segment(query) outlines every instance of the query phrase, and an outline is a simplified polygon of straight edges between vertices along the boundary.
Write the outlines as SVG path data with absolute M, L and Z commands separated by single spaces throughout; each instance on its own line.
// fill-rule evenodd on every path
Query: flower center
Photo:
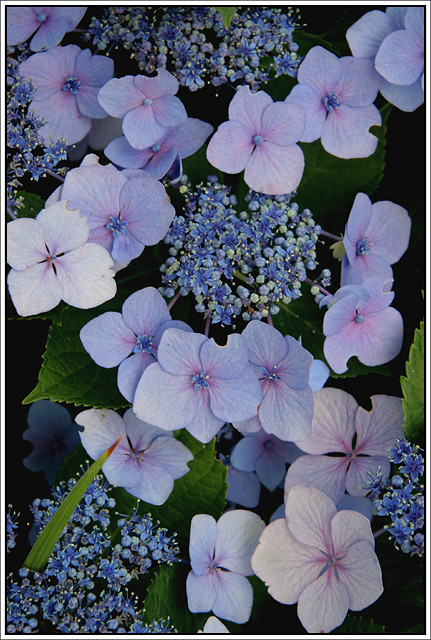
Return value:
M 259 135 L 255 135 L 253 139 L 254 144 L 257 145 L 257 146 L 262 144 L 263 142 L 263 138 L 262 136 L 258 134 Z
M 37 18 L 40 23 L 41 23 L 45 22 L 47 17 L 46 14 L 45 14 L 41 12 L 41 13 L 38 14 Z
M 368 255 L 371 251 L 371 248 L 373 243 L 366 237 L 365 237 L 357 243 L 357 250 L 356 252 L 358 256 Z
M 273 442 L 270 440 L 266 440 L 268 441 L 265 441 L 264 445 L 266 449 L 272 449 L 273 447 Z
M 152 99 L 148 98 L 147 97 L 144 101 L 143 105 L 146 106 L 151 106 L 152 102 Z
M 151 148 L 151 150 L 154 152 L 152 153 L 156 153 L 161 150 L 159 149 L 161 148 L 160 144 L 154 144 Z
M 110 216 L 110 222 L 105 227 L 111 230 L 114 237 L 118 236 L 120 234 L 124 234 L 124 235 L 128 233 L 127 227 L 128 223 L 126 220 L 121 219 L 121 215 L 117 216 Z
M 133 350 L 134 353 L 139 353 L 144 352 L 149 354 L 153 354 L 152 341 L 154 337 L 145 334 L 136 336 L 136 345 Z
M 332 111 L 335 107 L 335 109 L 339 108 L 341 104 L 338 96 L 331 92 L 329 92 L 326 97 L 323 98 L 322 101 L 325 107 L 328 112 Z
M 363 322 L 364 320 L 364 316 L 361 314 L 356 313 L 355 322 L 359 324 Z
M 209 385 L 207 381 L 209 379 L 209 375 L 208 377 L 205 372 L 201 372 L 201 373 L 191 376 L 192 381 L 194 384 L 194 388 L 197 390 L 208 389 Z
M 276 375 L 275 370 L 277 367 L 277 365 L 274 365 L 270 373 L 265 367 L 259 367 L 260 370 L 263 374 L 264 378 L 265 378 L 271 381 L 274 381 L 280 378 Z
M 65 78 L 63 88 L 62 86 L 63 91 L 70 91 L 72 95 L 76 95 L 81 86 L 81 84 L 79 80 L 75 77 L 70 76 Z

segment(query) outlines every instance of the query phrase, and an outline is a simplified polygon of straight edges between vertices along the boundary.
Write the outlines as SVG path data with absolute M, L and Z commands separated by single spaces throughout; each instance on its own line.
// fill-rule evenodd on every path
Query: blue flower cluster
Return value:
M 307 208 L 300 214 L 298 204 L 289 202 L 292 194 L 270 197 L 250 190 L 245 198 L 249 212 L 243 211 L 238 215 L 232 207 L 237 204 L 236 197 L 230 194 L 230 188 L 219 184 L 215 176 L 209 176 L 205 185 L 199 185 L 194 192 L 188 184 L 179 188 L 185 199 L 184 214 L 176 216 L 165 239 L 171 256 L 161 268 L 164 287 L 158 289 L 164 296 L 173 297 L 177 291 L 184 296 L 191 291 L 195 295 L 197 311 L 211 317 L 213 322 L 232 326 L 232 320 L 240 314 L 245 321 L 259 320 L 279 311 L 278 302 L 288 303 L 301 295 L 300 288 L 306 277 L 306 270 L 316 269 L 316 245 L 320 231 Z M 248 286 L 240 285 L 234 290 L 234 276 Z
M 39 129 L 43 126 L 44 121 L 35 115 L 34 111 L 28 112 L 28 106 L 34 96 L 35 88 L 30 81 L 24 80 L 18 73 L 17 68 L 20 62 L 26 59 L 29 53 L 24 44 L 7 48 L 7 74 L 8 96 L 6 111 L 8 152 L 7 157 L 7 202 L 8 210 L 16 216 L 17 210 L 23 206 L 22 199 L 17 194 L 17 189 L 22 186 L 21 180 L 27 173 L 31 180 L 38 181 L 40 177 L 44 177 L 55 169 L 59 162 L 67 158 L 67 141 L 63 138 L 52 140 L 47 144 L 43 143 L 38 133 Z
M 11 552 L 9 551 L 16 546 L 15 539 L 17 535 L 15 531 L 18 527 L 16 520 L 17 514 L 11 511 L 11 505 L 9 505 L 8 511 L 6 515 L 6 531 L 7 537 L 6 548 L 7 552 Z
M 84 37 L 103 51 L 122 45 L 138 63 L 139 69 L 149 74 L 157 68 L 168 68 L 177 78 L 180 83 L 191 91 L 199 90 L 208 82 L 217 87 L 227 82 L 231 83 L 248 84 L 255 90 L 270 78 L 285 74 L 295 77 L 301 60 L 297 53 L 298 45 L 292 40 L 292 33 L 298 26 L 299 12 L 290 9 L 286 12 L 274 7 L 244 7 L 234 15 L 230 28 L 226 30 L 216 7 L 137 7 L 110 7 L 104 10 L 102 19 L 92 17 L 88 31 Z
M 36 633 L 40 619 L 48 620 L 59 633 L 169 633 L 176 632 L 169 623 L 162 620 L 147 624 L 143 622 L 144 610 L 140 609 L 138 599 L 124 588 L 131 580 L 147 572 L 153 563 L 174 563 L 179 552 L 174 536 L 167 536 L 167 530 L 153 524 L 150 515 L 139 516 L 136 507 L 132 515 L 122 517 L 117 523 L 121 533 L 121 541 L 113 546 L 108 529 L 111 522 L 111 510 L 115 505 L 115 500 L 109 497 L 110 486 L 105 483 L 102 475 L 98 475 L 89 487 L 57 543 L 44 571 L 39 573 L 24 568 L 20 570 L 20 581 L 16 581 L 11 573 L 8 578 L 7 611 L 8 633 Z M 34 500 L 31 509 L 37 534 L 46 525 L 76 482 L 72 479 L 52 489 L 52 499 Z M 8 518 L 8 540 L 10 535 Z
M 396 445 L 389 450 L 389 461 L 400 466 L 398 474 L 385 481 L 381 473 L 365 485 L 370 491 L 369 497 L 373 500 L 373 507 L 377 516 L 390 516 L 392 523 L 384 526 L 389 534 L 389 538 L 394 540 L 395 548 L 400 548 L 403 552 L 422 557 L 424 553 L 424 536 L 421 531 L 424 525 L 424 486 L 421 481 L 424 470 L 424 458 L 419 452 L 419 447 L 404 440 L 397 439 Z

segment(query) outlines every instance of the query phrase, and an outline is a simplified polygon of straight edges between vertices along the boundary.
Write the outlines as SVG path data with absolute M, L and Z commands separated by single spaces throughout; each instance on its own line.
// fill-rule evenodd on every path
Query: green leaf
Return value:
M 377 634 L 381 634 L 385 633 L 385 625 L 378 625 L 374 624 L 373 620 L 362 619 L 362 616 L 356 617 L 349 615 L 348 614 L 342 625 L 336 628 L 331 634 L 370 634 L 368 635 Z
M 170 566 L 162 565 L 156 573 L 148 588 L 147 596 L 144 601 L 145 611 L 144 621 L 149 624 L 154 620 L 170 618 L 171 623 L 180 634 L 193 634 L 202 629 L 207 619 L 211 613 L 192 614 L 188 609 L 186 591 L 186 579 L 191 567 L 179 563 Z
M 198 183 L 205 182 L 208 175 L 216 175 L 221 183 L 224 183 L 223 173 L 211 165 L 207 159 L 206 155 L 207 145 L 203 145 L 197 152 L 182 161 L 183 169 L 183 173 L 187 175 L 189 181 L 193 189 Z
M 122 436 L 94 462 L 72 489 L 41 533 L 32 548 L 24 562 L 23 566 L 33 571 L 41 572 L 44 568 L 54 548 L 55 544 L 59 538 L 87 489 L 103 465 L 109 457 L 123 436 Z
M 308 208 L 321 220 L 325 217 L 335 233 L 344 228 L 348 213 L 358 192 L 363 192 L 370 196 L 378 186 L 382 178 L 385 165 L 385 138 L 387 127 L 387 120 L 392 107 L 389 103 L 381 109 L 382 119 L 382 127 L 371 127 L 371 132 L 379 138 L 376 150 L 372 156 L 365 158 L 343 160 L 330 154 L 323 149 L 320 140 L 308 144 L 300 142 L 305 158 L 305 170 L 295 197 L 301 208 Z
M 423 438 L 424 426 L 424 365 L 425 361 L 424 342 L 425 333 L 424 328 L 424 322 L 420 322 L 420 328 L 415 330 L 414 341 L 410 349 L 409 355 L 409 359 L 406 363 L 406 376 L 400 376 L 400 382 L 403 395 L 402 404 L 404 415 L 404 423 L 403 427 L 406 438 L 410 441 L 416 443 Z
M 235 13 L 235 7 L 227 6 L 225 7 L 216 7 L 217 10 L 221 17 L 226 30 L 228 29 L 231 23 Z
M 185 550 L 188 546 L 191 518 L 198 513 L 207 513 L 218 519 L 222 514 L 225 506 L 227 467 L 220 461 L 215 458 L 215 438 L 208 444 L 200 443 L 184 429 L 175 433 L 175 437 L 182 442 L 194 455 L 194 460 L 188 463 L 190 471 L 181 478 L 175 481 L 174 489 L 166 502 L 159 507 L 140 500 L 140 513 L 150 513 L 153 518 L 160 520 L 162 526 L 173 532 L 177 533 L 177 539 L 181 549 Z M 123 489 L 118 487 L 113 489 L 112 494 L 116 500 L 118 512 L 130 514 L 137 500 Z
M 23 206 L 24 207 L 17 209 L 17 217 L 20 218 L 26 217 L 29 218 L 35 218 L 42 209 L 44 209 L 45 201 L 39 196 L 35 194 L 24 192 L 26 191 L 17 191 L 17 197 L 23 197 Z
M 28 404 L 40 399 L 46 398 L 53 402 L 73 403 L 77 406 L 83 405 L 95 408 L 116 409 L 130 405 L 119 392 L 117 384 L 117 368 L 106 369 L 98 366 L 85 350 L 79 337 L 79 332 L 83 325 L 93 318 L 108 310 L 121 309 L 122 299 L 117 295 L 114 300 L 91 310 L 81 310 L 73 308 L 64 308 L 60 318 L 60 324 L 52 324 L 50 330 L 37 385 L 33 391 L 23 400 L 23 404 Z

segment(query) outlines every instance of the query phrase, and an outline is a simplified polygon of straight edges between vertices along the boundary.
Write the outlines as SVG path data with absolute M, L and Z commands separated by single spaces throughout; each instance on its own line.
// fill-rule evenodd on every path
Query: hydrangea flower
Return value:
M 127 492 L 151 504 L 160 505 L 164 503 L 172 492 L 175 480 L 185 475 L 189 470 L 187 463 L 193 459 L 191 452 L 179 441 L 174 438 L 172 434 L 142 422 L 134 414 L 129 408 L 122 419 L 115 411 L 90 409 L 80 413 L 76 418 L 76 422 L 85 428 L 80 435 L 81 441 L 88 454 L 95 460 L 122 436 L 127 435 L 118 444 L 102 468 L 108 481 L 115 486 L 124 487 Z
M 306 119 L 304 132 L 299 139 L 304 142 L 312 142 L 320 138 L 323 147 L 328 153 L 341 158 L 355 158 L 368 157 L 374 153 L 379 139 L 368 131 L 372 125 L 381 125 L 381 116 L 379 110 L 372 104 L 378 93 L 379 79 L 370 60 L 348 57 L 338 58 L 332 53 L 317 45 L 308 52 L 298 70 L 298 84 L 293 87 L 285 102 L 301 105 L 305 109 Z
M 261 321 L 253 320 L 247 325 L 242 334 L 246 341 L 250 361 L 262 387 L 263 399 L 259 407 L 258 416 L 243 422 L 234 421 L 235 428 L 242 432 L 256 432 L 261 427 L 268 434 L 273 434 L 281 440 L 296 442 L 308 438 L 311 433 L 314 406 L 313 393 L 309 384 L 309 378 L 312 356 L 291 336 L 284 337 L 277 329 Z
M 259 382 L 248 364 L 246 344 L 242 336 L 237 334 L 229 334 L 226 346 L 218 346 L 214 340 L 201 334 L 184 332 L 176 328 L 169 328 L 163 334 L 158 349 L 158 362 L 150 365 L 145 370 L 138 384 L 135 395 L 133 408 L 138 417 L 163 429 L 172 430 L 184 427 L 196 438 L 202 442 L 209 442 L 226 422 L 245 419 L 256 414 L 262 395 Z
M 246 577 L 253 574 L 250 562 L 254 550 L 265 525 L 261 518 L 255 513 L 242 510 L 235 510 L 224 513 L 217 522 L 210 514 L 196 514 L 191 521 L 190 540 L 189 547 L 191 570 L 187 577 L 186 585 L 188 606 L 192 613 L 212 611 L 216 616 L 241 624 L 248 621 L 253 603 L 253 589 Z
M 177 79 L 165 69 L 157 68 L 157 77 L 149 77 L 142 75 L 133 76 L 129 75 L 122 78 L 114 78 L 105 84 L 100 90 L 98 96 L 100 104 L 107 113 L 117 118 L 123 118 L 123 132 L 130 145 L 136 149 L 144 149 L 157 143 L 164 135 L 167 129 L 178 125 L 186 120 L 187 114 L 185 109 L 179 98 L 175 97 L 179 87 Z
M 7 23 L 6 27 L 7 45 L 16 45 L 26 41 L 31 35 L 35 34 L 30 43 L 30 49 L 35 52 L 50 48 L 58 44 L 67 32 L 72 31 L 80 22 L 86 11 L 87 7 L 48 6 L 44 7 L 17 6 L 13 7 L 9 6 L 6 12 Z
M 24 466 L 31 471 L 43 471 L 48 484 L 53 485 L 55 481 L 56 472 L 63 459 L 67 457 L 79 442 L 78 429 L 66 408 L 58 404 L 45 400 L 38 400 L 31 405 L 27 417 L 28 428 L 23 433 L 23 439 L 31 442 L 34 447 L 30 455 L 23 459 Z
M 174 208 L 170 203 L 164 186 L 144 172 L 135 173 L 129 179 L 126 173 L 118 170 L 112 165 L 87 164 L 84 157 L 83 165 L 69 171 L 60 192 L 60 198 L 69 200 L 70 206 L 79 207 L 80 211 L 87 216 L 90 228 L 90 241 L 100 243 L 110 254 L 117 263 L 125 263 L 139 256 L 147 245 L 155 245 L 164 237 L 175 214 Z
M 379 89 L 381 94 L 391 103 L 403 111 L 411 112 L 417 109 L 424 101 L 424 78 L 423 74 L 424 60 L 424 14 L 423 7 L 387 7 L 385 12 L 374 10 L 366 13 L 346 31 L 346 38 L 353 55 L 359 58 L 365 58 L 373 61 L 376 70 L 379 74 L 380 84 Z
M 210 124 L 195 118 L 187 118 L 184 122 L 167 130 L 163 137 L 150 147 L 139 150 L 132 147 L 124 136 L 112 140 L 106 148 L 104 152 L 107 158 L 120 167 L 143 169 L 155 179 L 160 179 L 167 174 L 174 163 L 179 163 L 179 175 L 175 176 L 179 178 L 182 172 L 181 167 L 181 160 L 195 153 L 203 144 L 207 138 L 212 133 L 213 128 Z
M 315 415 L 313 421 L 313 433 L 310 438 L 299 443 L 298 448 L 308 454 L 297 458 L 288 469 L 284 487 L 286 496 L 294 485 L 300 484 L 312 488 L 318 488 L 325 493 L 337 504 L 341 499 L 345 491 L 352 496 L 364 497 L 368 490 L 363 487 L 369 479 L 370 474 L 375 475 L 380 468 L 384 478 L 390 475 L 390 464 L 388 458 L 388 450 L 403 433 L 402 427 L 404 418 L 400 398 L 383 395 L 372 395 L 372 411 L 367 411 L 359 406 L 354 398 L 342 389 L 325 388 L 315 394 Z M 336 456 L 324 454 L 340 454 Z
M 92 118 L 104 118 L 108 115 L 97 100 L 97 92 L 112 76 L 114 71 L 113 60 L 105 56 L 93 55 L 89 49 L 81 50 L 77 45 L 54 46 L 47 51 L 34 54 L 19 65 L 19 73 L 27 80 L 31 80 L 33 84 L 37 88 L 33 99 L 29 106 L 29 110 L 34 110 L 38 117 L 46 119 L 47 123 L 38 131 L 45 143 L 49 143 L 50 138 L 64 137 L 69 145 L 79 142 L 90 131 Z
M 112 268 L 113 262 L 107 251 L 99 245 L 89 242 L 89 225 L 86 217 L 77 210 L 68 210 L 66 201 L 62 200 L 40 212 L 35 219 L 23 218 L 11 221 L 7 225 L 7 260 L 12 268 L 8 276 L 9 293 L 19 315 L 28 316 L 41 313 L 54 308 L 62 300 L 75 307 L 86 309 L 97 306 L 114 297 L 117 289 Z
M 297 612 L 299 620 L 308 633 L 328 633 L 340 625 L 346 616 L 349 609 L 359 611 L 371 605 L 383 592 L 381 568 L 374 550 L 374 539 L 368 519 L 356 511 L 344 510 L 338 512 L 332 500 L 320 490 L 297 485 L 291 489 L 286 501 L 285 519 L 278 519 L 269 524 L 263 532 L 252 558 L 252 567 L 257 576 L 267 584 L 269 594 L 276 600 L 284 604 L 298 603 Z
M 133 403 L 136 387 L 146 367 L 155 362 L 157 357 L 157 349 L 164 330 L 170 327 L 176 327 L 188 331 L 193 331 L 185 322 L 172 320 L 167 304 L 159 292 L 152 287 L 147 287 L 134 293 L 125 300 L 121 312 L 106 312 L 91 320 L 83 326 L 80 332 L 80 337 L 85 349 L 99 366 L 111 368 L 119 365 L 118 374 L 118 386 L 121 393 L 129 402 Z
M 301 180 L 304 168 L 304 155 L 299 146 L 295 144 L 301 137 L 305 124 L 305 113 L 302 107 L 274 101 L 266 92 L 251 93 L 248 87 L 239 87 L 229 106 L 229 120 L 221 124 L 209 143 L 207 150 L 208 161 L 215 167 L 229 174 L 235 174 L 244 170 L 244 180 L 249 187 L 256 191 L 271 195 L 280 195 L 292 192 L 297 188 Z
M 343 240 L 346 251 L 342 264 L 341 285 L 354 284 L 360 284 L 369 277 L 380 277 L 386 280 L 393 278 L 392 270 L 390 266 L 398 261 L 407 249 L 410 235 L 411 221 L 406 209 L 390 201 L 380 201 L 372 204 L 370 199 L 365 193 L 358 193 L 356 197 L 346 225 L 345 235 Z
M 360 285 L 347 285 L 340 288 L 331 299 L 332 305 L 325 314 L 323 324 L 323 332 L 326 337 L 324 344 L 324 352 L 327 362 L 335 372 L 340 374 L 347 371 L 347 362 L 351 356 L 356 356 L 364 364 L 368 366 L 376 366 L 388 362 L 397 356 L 402 345 L 404 331 L 402 316 L 396 309 L 389 307 L 395 295 L 388 289 L 392 281 L 385 281 L 380 278 L 368 278 Z

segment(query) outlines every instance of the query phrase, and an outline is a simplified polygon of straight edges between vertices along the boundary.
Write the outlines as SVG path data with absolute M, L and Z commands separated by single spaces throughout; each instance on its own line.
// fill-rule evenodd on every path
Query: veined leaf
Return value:
M 231 23 L 236 10 L 235 7 L 227 6 L 225 7 L 216 7 L 217 10 L 221 17 L 226 30 L 228 29 Z
M 409 355 L 409 359 L 406 363 L 406 377 L 401 375 L 400 380 L 403 396 L 402 401 L 402 405 L 404 413 L 404 434 L 409 441 L 416 443 L 423 438 L 425 416 L 424 415 L 424 365 L 425 361 L 424 342 L 424 322 L 420 322 L 420 328 L 415 330 L 414 341 L 410 349 Z

